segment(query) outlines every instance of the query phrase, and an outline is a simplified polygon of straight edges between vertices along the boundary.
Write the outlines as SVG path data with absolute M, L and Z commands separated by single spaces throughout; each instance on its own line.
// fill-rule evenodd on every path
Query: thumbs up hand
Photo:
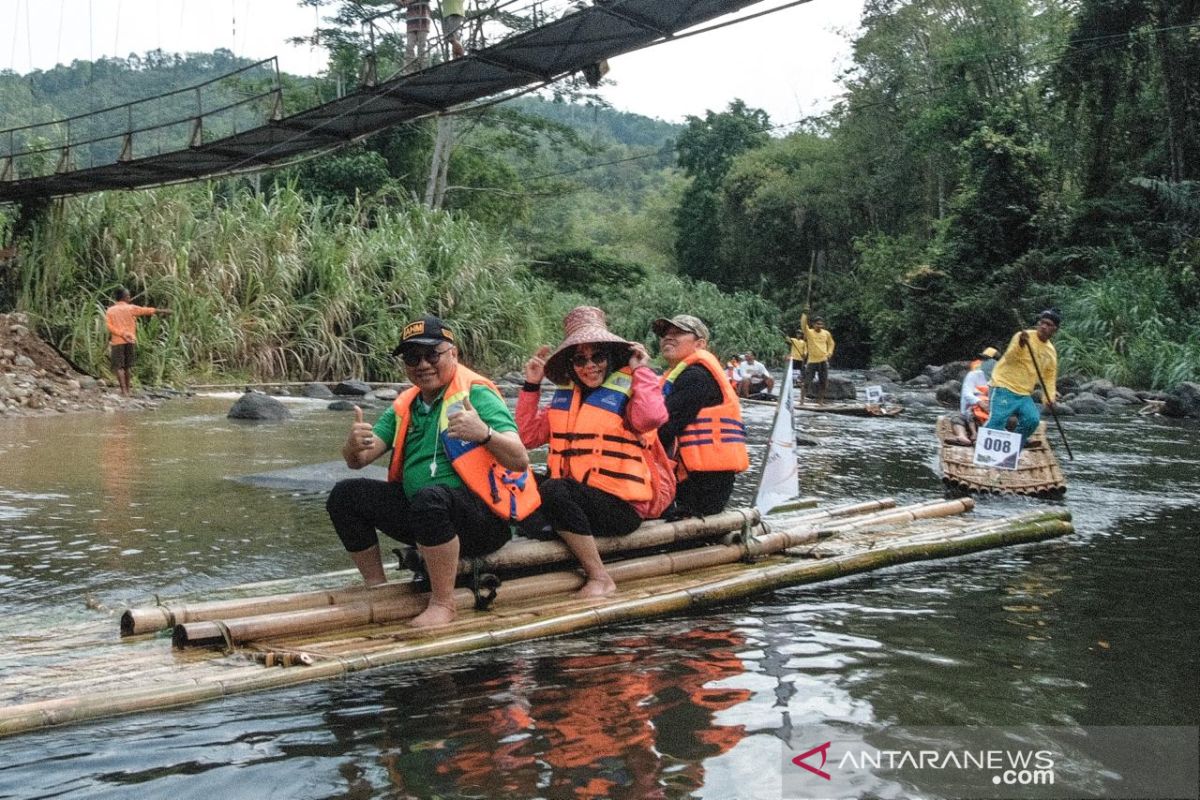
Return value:
M 370 449 L 376 441 L 373 431 L 372 426 L 364 421 L 363 412 L 360 406 L 355 406 L 355 420 L 352 426 L 347 442 L 347 448 L 355 452 Z
M 490 437 L 491 429 L 480 417 L 472 405 L 468 394 L 464 395 L 459 408 L 449 413 L 447 418 L 448 422 L 447 433 L 453 437 L 468 442 L 478 443 Z

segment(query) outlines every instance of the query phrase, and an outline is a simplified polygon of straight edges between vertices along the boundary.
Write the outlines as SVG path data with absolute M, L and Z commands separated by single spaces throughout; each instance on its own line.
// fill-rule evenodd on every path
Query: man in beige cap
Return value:
M 723 510 L 731 494 L 736 474 L 748 468 L 748 458 L 739 400 L 719 361 L 707 348 L 709 333 L 707 326 L 694 315 L 680 314 L 673 317 L 656 319 L 651 325 L 659 340 L 660 351 L 669 366 L 661 382 L 669 419 L 659 430 L 659 438 L 666 450 L 678 462 L 676 502 L 672 517 L 712 515 Z

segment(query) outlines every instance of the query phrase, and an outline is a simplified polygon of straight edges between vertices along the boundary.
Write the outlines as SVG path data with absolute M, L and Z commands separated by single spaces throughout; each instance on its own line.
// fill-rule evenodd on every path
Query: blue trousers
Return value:
M 1021 395 L 1001 387 L 994 387 L 990 394 L 990 415 L 985 427 L 998 430 L 1005 430 L 1009 417 L 1015 414 L 1017 418 L 1016 430 L 1022 437 L 1022 447 L 1026 444 L 1029 438 L 1036 430 L 1040 421 L 1040 410 L 1030 395 Z

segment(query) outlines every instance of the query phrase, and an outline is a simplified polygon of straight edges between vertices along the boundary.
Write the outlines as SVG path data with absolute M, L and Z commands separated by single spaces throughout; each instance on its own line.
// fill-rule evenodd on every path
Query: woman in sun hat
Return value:
M 564 317 L 565 340 L 553 351 L 542 346 L 525 365 L 525 382 L 516 407 L 518 433 L 528 449 L 549 443 L 549 477 L 539 484 L 544 515 L 582 564 L 588 580 L 578 593 L 583 597 L 608 596 L 616 591 L 615 583 L 602 563 L 593 536 L 621 536 L 633 531 L 661 505 L 661 489 L 656 468 L 657 428 L 668 418 L 656 374 L 648 367 L 649 355 L 642 344 L 627 341 L 608 330 L 602 309 L 580 305 Z M 540 385 L 545 376 L 557 385 L 548 407 L 539 407 Z

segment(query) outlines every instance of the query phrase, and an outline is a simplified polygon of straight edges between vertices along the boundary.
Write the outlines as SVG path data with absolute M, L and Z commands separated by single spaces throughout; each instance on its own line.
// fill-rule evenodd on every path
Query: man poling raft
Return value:
M 1035 328 L 1021 331 L 1013 335 L 1003 355 L 993 371 L 991 381 L 993 387 L 990 397 L 991 411 L 985 427 L 998 430 L 1005 430 L 1010 417 L 1015 415 L 1017 419 L 1015 431 L 1021 435 L 1023 448 L 1040 423 L 1040 412 L 1032 397 L 1034 390 L 1041 384 L 1045 393 L 1043 401 L 1052 412 L 1056 396 L 1057 354 L 1051 340 L 1061 325 L 1061 314 L 1055 309 L 1048 309 L 1039 314 Z

